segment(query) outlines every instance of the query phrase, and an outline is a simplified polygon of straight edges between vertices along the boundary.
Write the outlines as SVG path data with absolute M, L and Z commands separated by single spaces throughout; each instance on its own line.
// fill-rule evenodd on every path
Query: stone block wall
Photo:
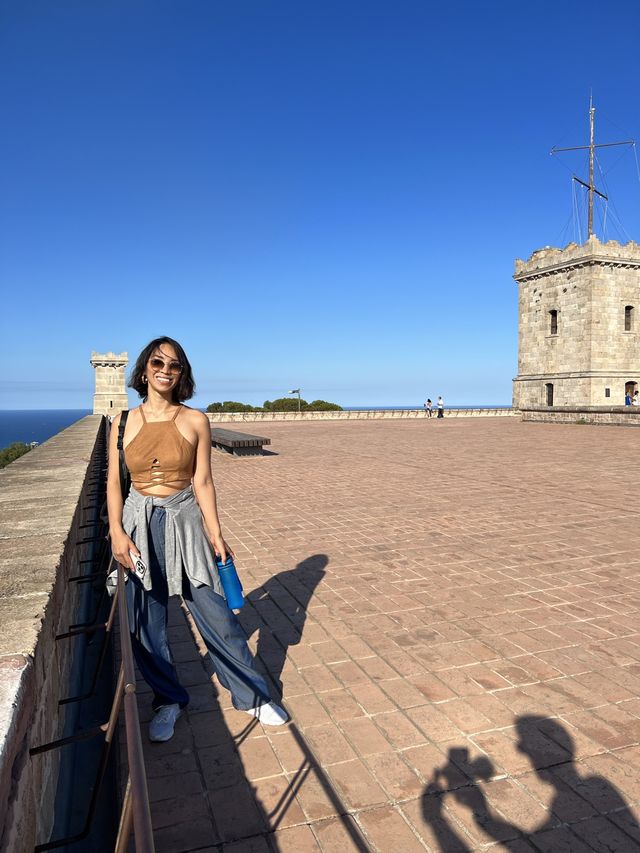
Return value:
M 525 408 L 522 412 L 522 420 L 531 422 L 615 425 L 619 426 L 640 427 L 640 407 L 579 407 L 563 406 L 554 408 L 540 407 Z
M 427 413 L 424 409 L 399 410 L 379 410 L 308 412 L 287 411 L 282 412 L 206 413 L 212 425 L 223 423 L 261 423 L 273 421 L 315 421 L 338 420 L 387 419 L 427 419 Z M 517 414 L 511 407 L 448 409 L 444 408 L 446 418 L 457 417 L 496 417 L 511 416 Z M 435 408 L 432 417 L 436 417 Z
M 527 262 L 516 261 L 515 279 L 519 287 L 519 336 L 518 375 L 514 381 L 513 405 L 518 408 L 546 405 L 546 383 L 553 383 L 554 405 L 624 405 L 625 382 L 640 380 L 640 336 L 638 322 L 640 307 L 640 245 L 631 242 L 623 246 L 615 241 L 603 243 L 593 236 L 582 247 L 572 243 L 563 250 L 548 248 L 535 252 Z M 631 331 L 625 331 L 625 306 L 633 306 L 633 324 Z M 551 333 L 551 311 L 557 312 L 557 333 Z
M 59 762 L 58 750 L 30 757 L 29 748 L 62 737 L 65 718 L 57 700 L 67 695 L 75 640 L 54 640 L 75 621 L 80 585 L 67 582 L 69 577 L 81 572 L 80 561 L 89 557 L 95 545 L 81 542 L 87 538 L 87 525 L 95 515 L 93 489 L 89 477 L 103 418 L 89 415 L 0 471 L 0 852 L 25 853 L 50 837 Z

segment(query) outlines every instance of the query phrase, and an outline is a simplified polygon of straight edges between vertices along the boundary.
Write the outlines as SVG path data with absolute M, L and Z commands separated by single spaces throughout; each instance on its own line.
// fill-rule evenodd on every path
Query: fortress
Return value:
M 637 390 L 640 377 L 640 351 L 638 347 L 638 311 L 640 307 L 640 245 L 633 242 L 622 245 L 615 241 L 601 243 L 596 236 L 591 236 L 584 245 L 570 244 L 563 249 L 545 248 L 534 252 L 528 261 L 516 260 L 514 278 L 519 286 L 519 335 L 518 374 L 513 383 L 513 407 L 520 409 L 534 407 L 624 407 L 625 393 Z

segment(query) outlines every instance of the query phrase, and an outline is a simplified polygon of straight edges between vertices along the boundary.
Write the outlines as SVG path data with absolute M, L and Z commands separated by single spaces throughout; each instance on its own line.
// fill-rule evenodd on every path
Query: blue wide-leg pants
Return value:
M 126 587 L 129 623 L 134 655 L 140 672 L 153 691 L 153 708 L 176 703 L 185 708 L 189 701 L 189 695 L 179 681 L 168 642 L 167 627 L 168 593 L 165 558 L 165 509 L 154 506 L 149 525 L 148 536 L 152 590 L 146 591 L 134 573 L 129 573 Z M 269 701 L 269 692 L 265 680 L 257 670 L 237 617 L 228 607 L 224 598 L 207 586 L 197 587 L 183 574 L 183 597 L 206 645 L 220 683 L 230 691 L 234 707 L 241 710 L 251 709 Z

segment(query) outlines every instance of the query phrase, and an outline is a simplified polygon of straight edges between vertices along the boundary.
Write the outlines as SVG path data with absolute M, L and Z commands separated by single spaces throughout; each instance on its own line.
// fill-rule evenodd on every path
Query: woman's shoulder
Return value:
M 139 405 L 129 410 L 122 410 L 116 415 L 114 417 L 111 423 L 111 428 L 116 430 L 120 427 L 123 417 L 126 412 L 126 425 L 125 429 L 128 429 L 129 424 L 133 423 L 134 425 L 142 419 Z
M 178 417 L 188 420 L 194 427 L 205 425 L 209 426 L 209 420 L 206 414 L 200 410 L 192 408 L 183 404 L 182 405 L 183 410 Z
M 122 419 L 126 412 L 126 416 L 127 420 L 141 418 L 141 408 L 139 405 L 129 409 L 120 411 L 113 419 L 112 424 L 118 426 Z

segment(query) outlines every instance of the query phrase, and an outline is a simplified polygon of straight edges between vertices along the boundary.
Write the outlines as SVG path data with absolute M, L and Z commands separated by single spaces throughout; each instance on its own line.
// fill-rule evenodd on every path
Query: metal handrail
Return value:
M 107 621 L 74 625 L 67 631 L 56 636 L 56 641 L 102 629 L 106 632 L 91 690 L 87 694 L 60 700 L 60 704 L 79 701 L 91 695 L 96 685 L 99 670 L 105 659 L 107 642 L 111 638 L 116 611 L 118 615 L 121 658 L 114 697 L 107 721 L 96 727 L 34 747 L 29 750 L 31 757 L 66 745 L 102 735 L 104 740 L 84 826 L 79 833 L 40 844 L 35 846 L 34 853 L 41 853 L 81 841 L 89 835 L 99 796 L 100 789 L 105 776 L 121 707 L 124 703 L 125 731 L 129 772 L 120 818 L 114 853 L 125 853 L 133 829 L 136 853 L 155 853 L 149 800 L 137 703 L 135 668 L 129 626 L 125 586 L 125 569 L 118 564 L 118 579 Z M 99 566 L 98 570 L 82 575 L 68 579 L 78 582 L 101 577 L 105 580 L 116 562 L 112 556 L 107 560 L 110 548 L 108 541 L 95 559 L 80 561 Z M 86 543 L 105 537 L 91 537 Z
M 79 833 L 37 845 L 33 853 L 40 853 L 78 842 L 86 838 L 89 834 L 102 782 L 104 778 L 120 711 L 124 701 L 125 725 L 129 773 L 116 842 L 114 849 L 115 853 L 125 853 L 133 827 L 136 853 L 155 853 L 154 844 L 136 694 L 135 671 L 129 629 L 123 566 L 118 566 L 118 579 L 109 619 L 112 624 L 116 608 L 119 616 L 119 633 L 122 658 L 113 701 L 107 721 L 98 727 L 30 749 L 31 756 L 100 735 L 104 735 L 104 743 L 87 815 L 84 827 Z M 112 557 L 108 568 L 114 564 Z
M 114 853 L 122 853 L 126 848 L 133 825 L 137 853 L 155 853 L 147 782 L 145 770 L 136 693 L 136 678 L 130 634 L 125 589 L 125 579 L 123 566 L 118 565 L 118 581 L 116 593 L 118 598 L 119 627 L 121 647 L 126 740 L 129 772 L 117 840 Z

